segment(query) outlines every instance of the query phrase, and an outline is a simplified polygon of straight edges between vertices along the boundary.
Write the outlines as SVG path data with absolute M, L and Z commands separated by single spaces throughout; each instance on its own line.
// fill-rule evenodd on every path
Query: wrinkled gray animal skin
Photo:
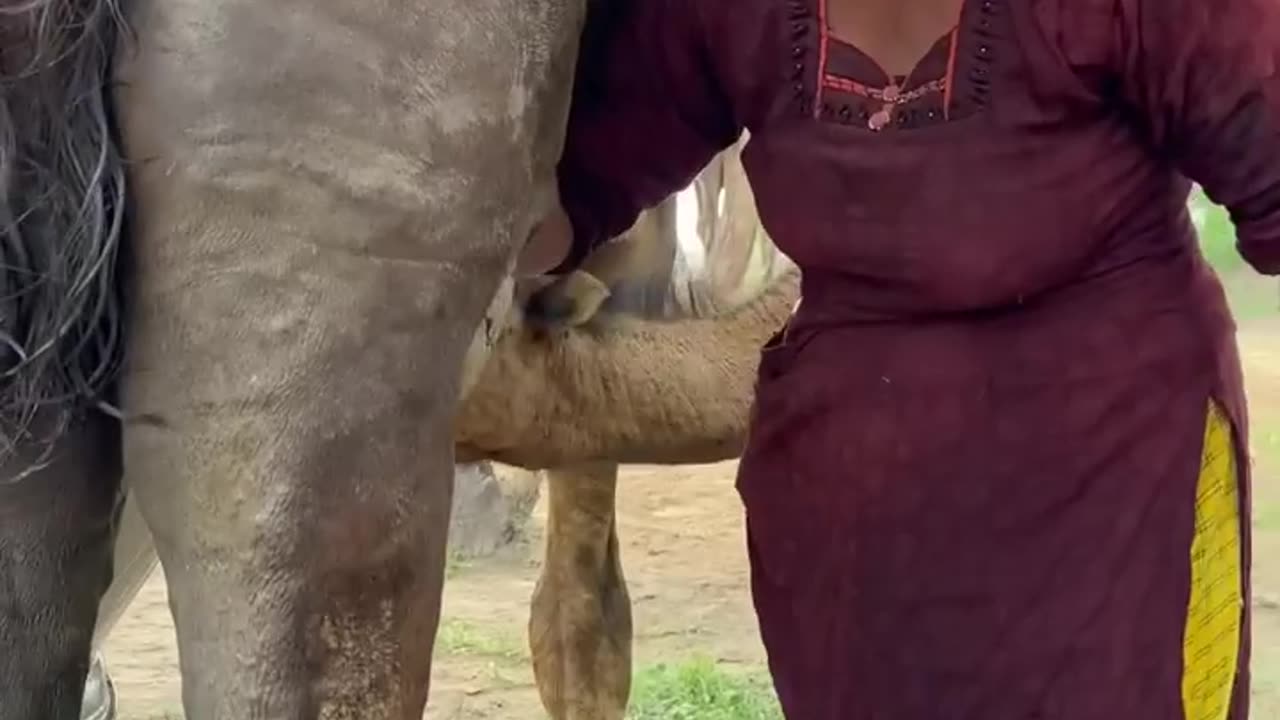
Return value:
M 521 240 L 554 199 L 553 165 L 560 152 L 584 0 L 317 0 L 305 3 L 244 0 L 35 0 L 0 9 L 0 54 L 48 40 L 32 17 L 82 20 L 104 29 L 117 5 L 132 31 L 120 44 L 109 98 L 127 166 L 130 224 L 119 240 L 123 269 L 114 277 L 128 303 L 119 324 L 125 363 L 108 402 L 87 402 L 59 437 L 51 461 L 0 491 L 0 720 L 68 720 L 80 710 L 98 602 L 110 580 L 110 549 L 119 509 L 122 472 L 152 535 L 167 576 L 180 653 L 187 720 L 282 718 L 418 719 L 426 699 L 443 572 L 453 467 L 450 420 L 458 398 L 463 357 Z M 42 458 L 42 447 L 5 456 L 1 479 L 16 478 Z M 0 192 L 21 193 L 24 176 L 0 171 Z M 21 99 L 5 97 L 0 121 Z

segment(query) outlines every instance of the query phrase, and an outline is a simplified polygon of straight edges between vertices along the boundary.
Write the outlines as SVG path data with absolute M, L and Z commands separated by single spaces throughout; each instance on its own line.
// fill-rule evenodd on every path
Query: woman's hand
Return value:
M 570 255 L 573 239 L 573 231 L 571 222 L 567 214 L 557 203 L 555 209 L 533 228 L 517 259 L 515 270 L 516 276 L 525 277 L 543 275 L 559 266 Z

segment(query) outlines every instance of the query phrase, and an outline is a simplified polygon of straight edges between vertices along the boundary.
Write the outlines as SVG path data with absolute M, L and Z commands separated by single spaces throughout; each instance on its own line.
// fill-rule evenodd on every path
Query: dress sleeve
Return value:
M 594 247 L 626 231 L 644 210 L 657 205 L 671 194 L 684 188 L 717 153 L 734 143 L 742 129 L 716 75 L 702 13 L 709 0 L 610 0 L 591 3 L 580 53 L 564 149 L 558 170 L 560 200 L 572 223 L 575 237 L 570 257 L 553 273 L 562 273 L 576 266 Z
M 1275 0 L 1118 0 L 1122 19 L 1119 37 L 1122 68 L 1122 91 L 1147 121 L 1154 142 L 1186 176 L 1200 184 L 1212 200 L 1228 209 L 1236 227 L 1238 247 L 1243 257 L 1260 272 L 1280 275 L 1280 73 L 1280 3 Z

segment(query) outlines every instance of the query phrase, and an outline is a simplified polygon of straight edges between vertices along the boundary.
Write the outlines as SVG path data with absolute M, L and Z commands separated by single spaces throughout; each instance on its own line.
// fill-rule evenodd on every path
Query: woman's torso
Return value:
M 867 372 L 1017 374 L 1045 377 L 1123 367 L 1189 351 L 1212 355 L 1210 337 L 1220 337 L 1231 325 L 1219 287 L 1200 259 L 1186 206 L 1189 183 L 1147 140 L 1141 123 L 1126 108 L 1104 69 L 1108 19 L 1104 3 L 1063 0 L 966 0 L 953 35 L 939 40 L 902 85 L 902 94 L 924 86 L 917 101 L 895 106 L 886 126 L 882 99 L 865 97 L 891 81 L 870 57 L 826 32 L 824 0 L 753 0 L 708 21 L 715 66 L 752 137 L 742 158 L 770 237 L 804 269 L 804 301 L 790 331 L 794 336 L 836 326 L 869 341 L 857 364 Z

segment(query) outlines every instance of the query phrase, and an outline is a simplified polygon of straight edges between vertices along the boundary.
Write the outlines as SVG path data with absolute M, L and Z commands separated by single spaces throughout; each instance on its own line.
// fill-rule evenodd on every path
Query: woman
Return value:
M 1280 273 L 1280 5 L 1264 0 L 624 0 L 589 25 L 561 169 L 562 209 L 535 232 L 522 259 L 525 270 L 565 270 L 689 179 L 745 128 L 752 134 L 743 158 L 766 230 L 803 269 L 803 302 L 785 329 L 763 351 L 753 429 L 737 483 L 746 508 L 754 597 L 778 695 L 791 720 L 1243 720 L 1248 704 L 1248 509 L 1245 408 L 1233 326 L 1220 285 L 1200 257 L 1186 207 L 1190 177 L 1233 213 L 1243 256 L 1263 273 Z

